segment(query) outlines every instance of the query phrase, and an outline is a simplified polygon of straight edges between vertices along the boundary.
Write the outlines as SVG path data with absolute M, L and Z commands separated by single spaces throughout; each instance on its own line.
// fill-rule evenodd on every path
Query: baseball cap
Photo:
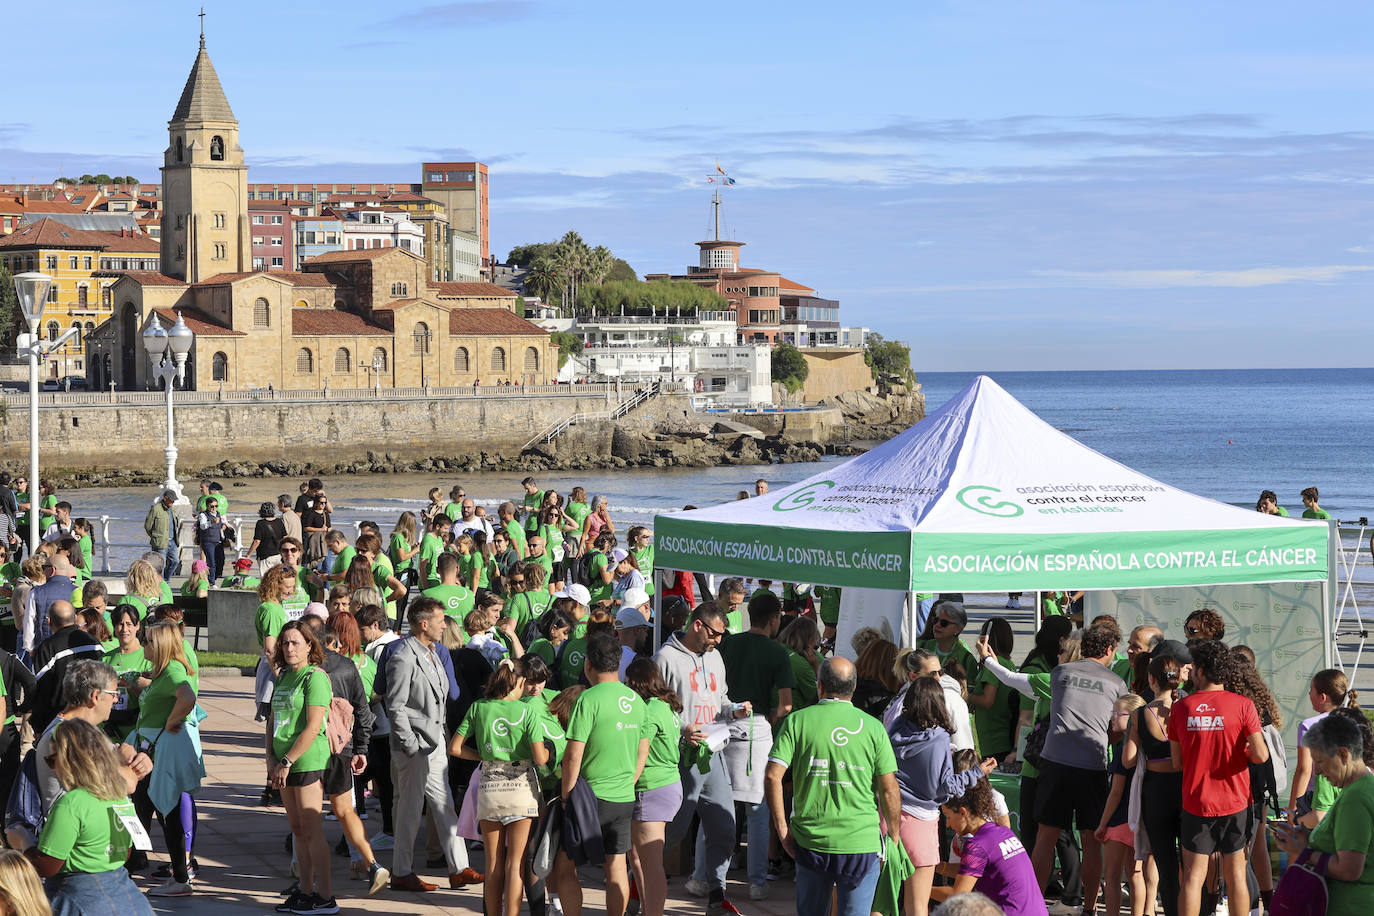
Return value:
M 1182 665 L 1192 664 L 1191 652 L 1185 644 L 1176 640 L 1163 640 L 1151 653 L 1151 659 L 1160 658 L 1172 658 Z
M 650 597 L 644 588 L 633 587 L 626 590 L 623 594 L 620 603 L 621 608 L 637 608 L 649 602 Z
M 235 569 L 242 570 L 248 570 L 252 568 L 253 562 L 250 558 L 244 557 L 235 561 Z
M 639 627 L 646 627 L 650 624 L 641 611 L 633 607 L 623 607 L 616 615 L 615 624 L 617 629 L 625 629 Z
M 572 598 L 579 604 L 586 606 L 590 605 L 590 593 L 586 586 L 576 583 L 571 583 L 553 596 L 556 598 Z
M 618 563 L 626 559 L 630 555 L 622 548 L 617 548 L 612 551 L 611 558 L 613 563 Z
M 307 604 L 303 612 L 304 616 L 315 616 L 327 620 L 329 616 L 327 606 L 319 602 L 312 602 Z
M 192 563 L 191 568 L 192 572 L 204 572 L 208 571 L 209 567 L 208 563 L 203 560 L 197 560 Z

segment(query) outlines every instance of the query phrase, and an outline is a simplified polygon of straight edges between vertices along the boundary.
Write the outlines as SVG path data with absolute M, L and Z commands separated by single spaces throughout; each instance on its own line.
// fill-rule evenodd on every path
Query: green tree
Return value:
M 873 379 L 879 380 L 885 377 L 898 376 L 909 386 L 914 384 L 915 376 L 910 363 L 910 347 L 898 341 L 885 339 L 881 334 L 870 332 L 865 343 L 864 360 L 870 368 Z
M 18 298 L 14 288 L 12 275 L 6 267 L 0 264 L 0 341 L 7 345 L 11 343 L 17 328 L 21 326 Z
M 528 271 L 524 278 L 524 286 L 527 292 L 538 296 L 550 305 L 560 305 L 561 276 L 551 257 L 545 253 L 528 265 Z
M 578 312 L 596 314 L 629 314 L 644 315 L 682 312 L 688 314 L 699 311 L 722 311 L 728 307 L 728 300 L 714 292 L 685 281 L 656 280 L 651 282 L 608 281 L 599 285 L 583 287 L 576 302 Z
M 562 332 L 552 332 L 550 336 L 552 341 L 558 345 L 559 351 L 558 365 L 560 369 L 565 365 L 570 355 L 583 351 L 583 341 L 578 337 L 570 333 Z
M 771 380 L 784 385 L 791 394 L 800 390 L 809 373 L 809 367 L 802 353 L 793 345 L 786 343 L 776 345 L 771 352 Z
M 634 282 L 638 280 L 638 276 L 630 265 L 622 259 L 613 257 L 611 267 L 605 279 L 609 281 Z

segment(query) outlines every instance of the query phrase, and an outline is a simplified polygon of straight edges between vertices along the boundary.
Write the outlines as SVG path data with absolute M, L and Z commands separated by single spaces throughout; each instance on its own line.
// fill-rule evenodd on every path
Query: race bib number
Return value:
M 112 812 L 129 837 L 133 848 L 145 851 L 151 851 L 153 847 L 150 837 L 138 818 L 132 803 L 122 803 L 113 806 Z

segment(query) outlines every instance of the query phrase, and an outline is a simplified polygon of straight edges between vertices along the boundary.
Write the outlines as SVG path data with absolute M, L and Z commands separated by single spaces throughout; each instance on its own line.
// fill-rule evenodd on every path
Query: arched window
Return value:
M 524 373 L 537 373 L 539 370 L 539 355 L 537 349 L 533 346 L 526 348 L 524 359 Z
M 83 327 L 81 321 L 75 321 L 72 326 L 76 333 L 72 340 L 72 344 L 79 349 L 82 345 L 83 339 Z
M 307 348 L 301 348 L 298 352 L 296 362 L 296 370 L 297 374 L 309 374 L 313 373 L 313 356 L 311 350 Z
M 469 351 L 464 347 L 460 347 L 456 349 L 454 359 L 454 371 L 460 373 L 468 373 L 470 370 Z
M 48 338 L 50 342 L 56 340 L 60 334 L 60 328 L 57 322 L 55 321 L 49 321 L 47 325 Z
M 417 322 L 414 327 L 412 336 L 413 340 L 413 354 L 418 355 L 422 354 L 429 355 L 431 348 L 432 333 L 425 322 Z
M 225 157 L 223 137 L 216 135 L 211 137 L 210 146 L 210 158 L 214 161 L 223 161 Z
M 214 353 L 212 360 L 212 381 L 228 381 L 228 357 L 223 351 Z
M 337 373 L 347 373 L 351 372 L 352 361 L 349 349 L 340 347 L 336 352 L 334 363 L 334 371 Z
M 491 370 L 497 372 L 505 372 L 507 367 L 506 358 L 506 352 L 502 347 L 497 347 L 493 349 L 491 357 Z
M 387 351 L 383 348 L 379 347 L 373 350 L 372 360 L 372 364 L 379 371 L 385 371 L 387 367 Z
M 253 326 L 260 328 L 270 327 L 270 306 L 266 298 L 261 298 L 255 299 L 253 317 Z
M 177 137 L 176 142 L 175 154 L 177 162 L 184 162 L 184 141 L 182 137 Z
M 78 306 L 85 307 L 88 305 L 88 287 L 85 283 L 77 286 L 77 290 Z
M 84 332 L 87 337 L 93 332 L 95 327 L 94 323 L 89 321 L 85 323 Z
M 112 306 L 112 291 L 109 286 L 102 286 L 101 291 L 101 304 L 105 306 Z

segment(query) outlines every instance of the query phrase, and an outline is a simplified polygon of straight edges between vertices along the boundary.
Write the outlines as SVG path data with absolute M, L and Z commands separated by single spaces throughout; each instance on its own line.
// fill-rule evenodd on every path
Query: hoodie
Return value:
M 899 716 L 888 729 L 897 764 L 897 778 L 903 810 L 909 813 L 936 811 L 941 803 L 962 795 L 983 777 L 982 769 L 975 767 L 956 774 L 952 762 L 950 734 L 942 728 L 921 729 L 904 716 Z
M 681 639 L 683 632 L 677 631 L 663 644 L 655 656 L 655 660 L 669 689 L 673 690 L 684 704 L 680 718 L 684 727 L 701 727 L 719 721 L 729 721 L 732 704 L 728 697 L 724 662 L 719 652 L 709 651 L 704 655 L 699 655 L 687 648 Z

